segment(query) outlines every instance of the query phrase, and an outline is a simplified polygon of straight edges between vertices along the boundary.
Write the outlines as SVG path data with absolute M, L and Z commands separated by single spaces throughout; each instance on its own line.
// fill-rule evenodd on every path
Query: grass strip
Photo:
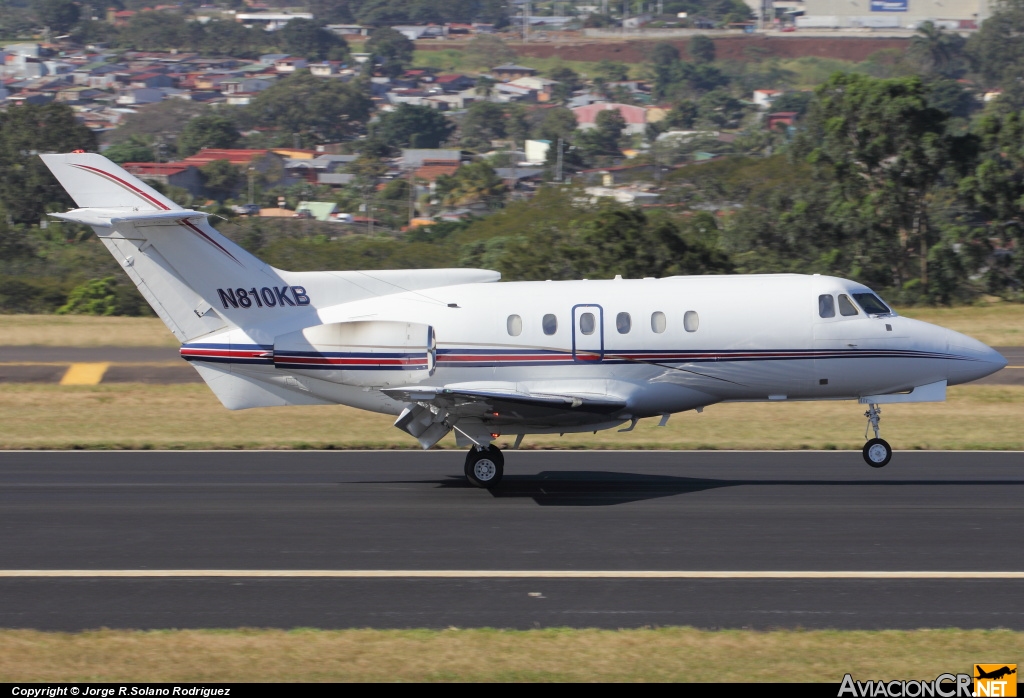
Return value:
M 6 384 L 0 394 L 0 449 L 191 449 L 418 448 L 413 439 L 391 426 L 395 418 L 342 406 L 260 408 L 234 412 L 224 409 L 204 384 L 156 385 L 126 383 L 91 386 L 63 386 L 43 384 Z M 860 449 L 864 442 L 864 406 L 851 401 L 748 403 L 713 405 L 700 414 L 690 412 L 673 416 L 665 428 L 656 427 L 658 419 L 642 420 L 634 431 L 575 434 L 527 437 L 522 448 L 603 449 Z M 950 450 L 1024 450 L 1024 386 L 980 386 L 951 387 L 948 402 L 883 405 L 883 434 L 896 449 Z M 442 440 L 440 448 L 456 448 L 453 436 Z M 507 447 L 513 438 L 498 438 L 498 446 Z
M 239 681 L 243 682 L 396 681 L 540 681 L 839 682 L 847 671 L 857 679 L 933 679 L 942 672 L 969 673 L 975 661 L 1014 662 L 1024 654 L 1024 633 L 1002 630 L 830 631 L 785 630 L 762 632 L 743 630 L 707 631 L 681 627 L 612 630 L 555 628 L 521 631 L 486 629 L 409 630 L 248 630 L 98 631 L 69 634 L 19 630 L 0 631 L 0 682 Z

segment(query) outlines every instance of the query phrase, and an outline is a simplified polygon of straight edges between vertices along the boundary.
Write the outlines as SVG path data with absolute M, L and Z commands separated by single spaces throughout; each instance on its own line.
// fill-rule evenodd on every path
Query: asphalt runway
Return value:
M 135 382 L 159 384 L 202 383 L 200 376 L 188 363 L 181 359 L 176 348 L 158 347 L 95 347 L 91 348 L 27 346 L 23 347 L 0 346 L 0 382 L 33 383 L 60 383 L 73 364 L 108 364 L 95 376 L 98 383 L 116 383 Z M 1006 368 L 974 383 L 996 385 L 1024 385 L 1024 347 L 996 347 L 1010 362 Z
M 506 452 L 506 480 L 498 491 L 479 490 L 464 483 L 461 452 L 281 452 L 0 452 L 0 627 L 76 630 L 92 628 L 305 627 L 624 627 L 684 624 L 707 628 L 905 628 L 940 627 L 1024 629 L 1024 577 L 1019 545 L 1024 538 L 1024 455 L 1017 453 L 898 452 L 885 470 L 866 467 L 858 452 Z

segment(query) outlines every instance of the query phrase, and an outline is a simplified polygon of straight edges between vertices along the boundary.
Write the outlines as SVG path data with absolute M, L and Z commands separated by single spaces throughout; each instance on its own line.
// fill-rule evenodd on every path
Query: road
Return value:
M 495 493 L 469 487 L 461 476 L 462 454 L 455 452 L 4 452 L 0 458 L 0 626 L 48 629 L 231 627 L 635 627 L 639 626 L 897 628 L 952 627 L 1024 629 L 1024 576 L 1018 548 L 1024 537 L 1024 457 L 1017 453 L 898 452 L 887 469 L 873 470 L 850 452 L 508 452 L 505 484 Z

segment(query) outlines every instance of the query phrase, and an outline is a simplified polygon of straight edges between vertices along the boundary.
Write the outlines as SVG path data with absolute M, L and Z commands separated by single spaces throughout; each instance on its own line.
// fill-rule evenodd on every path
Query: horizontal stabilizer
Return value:
M 168 211 L 133 211 L 122 209 L 90 208 L 79 208 L 63 213 L 50 213 L 52 217 L 86 225 L 106 228 L 113 227 L 121 223 L 130 223 L 137 226 L 167 224 L 175 224 L 179 221 L 207 217 L 208 213 L 185 209 Z

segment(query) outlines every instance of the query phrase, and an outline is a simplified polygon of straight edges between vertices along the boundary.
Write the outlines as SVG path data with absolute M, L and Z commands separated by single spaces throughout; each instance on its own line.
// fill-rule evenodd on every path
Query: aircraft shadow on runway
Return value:
M 498 487 L 488 491 L 494 498 L 532 498 L 540 506 L 607 506 L 700 492 L 713 489 L 743 486 L 775 486 L 820 487 L 874 486 L 893 487 L 920 486 L 953 486 L 957 487 L 980 486 L 1024 486 L 1023 480 L 819 480 L 708 479 L 602 471 L 544 471 L 533 475 L 506 475 Z M 442 489 L 461 489 L 479 491 L 462 477 L 450 476 L 445 479 L 406 481 L 408 483 L 433 484 Z

